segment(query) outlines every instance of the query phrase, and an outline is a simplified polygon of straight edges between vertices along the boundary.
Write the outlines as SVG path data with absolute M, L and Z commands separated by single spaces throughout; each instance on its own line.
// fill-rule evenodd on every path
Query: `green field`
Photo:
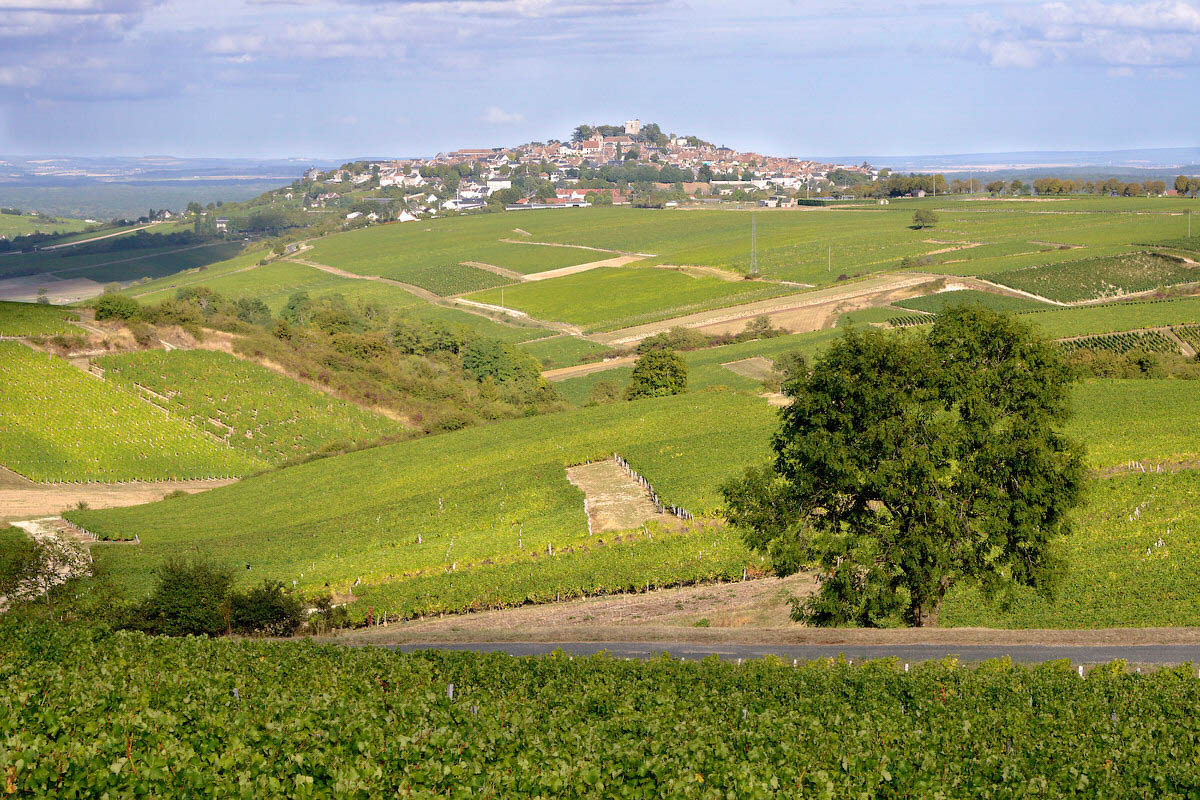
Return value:
M 1130 301 L 1066 308 L 1057 308 L 1023 317 L 1050 338 L 1058 338 L 1124 331 L 1147 327 L 1160 327 L 1200 323 L 1200 298 L 1192 297 L 1167 300 Z
M 1156 473 L 1151 463 L 1148 474 L 1135 474 L 1092 481 L 1085 507 L 1076 514 L 1076 529 L 1063 545 L 1070 569 L 1053 603 L 1023 591 L 1010 611 L 980 603 L 976 592 L 955 592 L 948 598 L 941 622 L 948 625 L 1017 628 L 1071 628 L 1200 626 L 1200 575 L 1195 568 L 1200 559 L 1200 473 L 1190 470 L 1174 474 Z
M 318 450 L 327 445 L 369 442 L 402 430 L 396 423 L 258 366 L 224 353 L 200 350 L 148 351 L 103 357 L 96 361 L 104 370 L 105 381 L 113 382 L 170 412 L 171 416 L 189 419 L 194 426 L 259 460 L 275 465 Z
M 68 324 L 66 320 L 78 320 L 78 315 L 61 308 L 43 304 L 0 301 L 0 336 L 31 336 L 82 333 L 81 329 Z
M 63 625 L 6 625 L 0 628 L 0 716 L 8 733 L 0 763 L 15 796 L 184 796 L 570 798 L 975 797 L 988 796 L 1186 798 L 1196 786 L 1195 708 L 1200 702 L 1200 683 L 1190 665 L 1138 675 L 1120 663 L 1094 668 L 1084 680 L 1062 660 L 1027 669 L 1003 659 L 967 669 L 952 659 L 907 667 L 895 660 L 848 664 L 842 660 L 793 665 L 774 658 L 745 662 L 626 661 L 605 656 L 524 658 L 466 652 L 407 653 L 296 642 L 156 638 Z
M 1070 261 L 1052 265 L 1031 267 L 982 276 L 996 283 L 1061 302 L 1074 302 L 1114 297 L 1192 282 L 1200 280 L 1200 269 L 1173 258 L 1147 253 L 1137 253 L 1128 255 Z
M 57 217 L 50 221 L 45 216 L 32 216 L 28 214 L 17 215 L 11 214 L 0 214 L 0 238 L 12 239 L 16 237 L 36 233 L 68 233 L 80 231 L 90 224 L 80 219 Z
M 1114 353 L 1119 355 L 1131 352 L 1154 353 L 1180 353 L 1179 343 L 1166 335 L 1157 331 L 1127 332 L 1066 340 L 1058 344 L 1066 351 L 1087 350 L 1097 352 L 1102 351 Z
M 36 481 L 51 482 L 112 481 L 210 478 L 242 475 L 263 468 L 264 463 L 207 436 L 181 419 L 170 418 L 155 407 L 60 360 L 13 342 L 0 342 L 0 465 Z
M 603 267 L 581 273 L 476 293 L 467 299 L 520 310 L 537 319 L 570 323 L 592 331 L 610 330 L 667 319 L 679 315 L 744 303 L 792 293 L 795 288 L 773 283 L 746 281 L 729 281 L 710 276 L 694 277 L 681 271 L 646 268 L 611 268 Z
M 206 265 L 225 261 L 235 256 L 242 248 L 242 242 L 217 241 L 196 245 L 179 245 L 98 252 L 78 252 L 79 248 L 69 248 L 0 257 L 0 278 L 47 273 L 59 278 L 85 278 L 101 283 L 135 281 L 146 277 L 155 278 Z
M 605 351 L 607 348 L 583 338 L 563 334 L 524 344 L 521 349 L 538 358 L 544 368 L 560 368 L 580 363 L 584 356 Z
M 512 561 L 589 542 L 581 492 L 566 480 L 565 466 L 618 451 L 653 481 L 664 499 L 699 513 L 718 506 L 717 484 L 742 466 L 762 459 L 775 413 L 760 400 L 726 391 L 635 402 L 503 422 L 351 453 L 256 476 L 229 487 L 149 505 L 103 511 L 72 512 L 72 518 L 100 536 L 141 539 L 139 548 L 97 548 L 94 555 L 127 589 L 143 592 L 150 579 L 150 570 L 168 556 L 202 551 L 227 564 L 252 565 L 248 578 L 275 577 L 314 592 L 328 586 L 343 593 L 352 582 L 383 583 L 420 570 L 469 569 L 486 560 Z
M 1069 426 L 1069 433 L 1087 444 L 1090 465 L 1099 468 L 1122 464 L 1130 460 L 1165 461 L 1181 461 L 1200 458 L 1200 439 L 1191 425 L 1180 421 L 1200 418 L 1200 385 L 1194 381 L 1173 379 L 1132 379 L 1128 380 L 1089 380 L 1076 387 L 1074 394 L 1075 415 Z
M 959 290 L 939 293 L 895 302 L 894 306 L 936 314 L 950 306 L 964 304 L 977 304 L 997 311 L 1012 312 L 1034 311 L 1052 308 L 1048 304 L 1029 299 L 1002 295 L 978 290 Z

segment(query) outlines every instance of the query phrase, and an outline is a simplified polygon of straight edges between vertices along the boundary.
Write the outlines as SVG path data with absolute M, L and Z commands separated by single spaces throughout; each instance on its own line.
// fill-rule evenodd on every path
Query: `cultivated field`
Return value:
M 708 276 L 695 276 L 676 270 L 641 268 L 602 268 L 572 275 L 472 294 L 468 299 L 484 303 L 518 309 L 537 319 L 569 323 L 588 330 L 612 330 L 665 319 L 686 314 L 794 293 L 795 289 L 775 283 L 746 281 L 730 281 Z
M 327 445 L 363 443 L 402 431 L 391 421 L 254 364 L 220 352 L 201 350 L 149 351 L 103 357 L 95 362 L 104 369 L 105 380 L 123 387 L 170 412 L 171 416 L 187 419 L 198 428 L 261 461 L 278 464 L 321 449 Z
M 7 256 L 0 259 L 0 279 L 44 273 L 62 279 L 85 279 L 100 283 L 117 281 L 126 282 L 148 277 L 157 278 L 200 266 L 224 261 L 235 256 L 242 247 L 242 243 L 218 241 L 196 245 L 172 245 L 139 249 L 119 250 L 79 253 L 80 249 L 89 250 L 88 246 Z
M 950 306 L 964 304 L 976 304 L 998 311 L 1017 313 L 1022 312 L 1044 310 L 1052 307 L 1045 303 L 1021 297 L 1015 297 L 971 289 L 950 291 L 893 302 L 893 306 L 935 314 Z
M 718 506 L 717 486 L 725 477 L 762 458 L 775 415 L 761 399 L 726 392 L 713 392 L 614 405 L 504 422 L 351 453 L 264 474 L 212 492 L 140 507 L 105 511 L 72 512 L 71 518 L 97 534 L 119 538 L 141 537 L 140 547 L 97 549 L 96 556 L 128 588 L 139 592 L 148 585 L 151 568 L 167 556 L 200 550 L 227 564 L 251 564 L 250 578 L 273 576 L 307 589 L 345 593 L 353 582 L 384 583 L 418 571 L 463 573 L 492 563 L 509 563 L 611 540 L 608 535 L 589 536 L 581 491 L 567 481 L 565 466 L 618 452 L 652 481 L 665 500 L 700 514 Z
M 0 343 L 0 465 L 36 481 L 49 482 L 216 478 L 245 474 L 263 468 L 265 464 L 203 433 L 183 420 L 168 415 L 128 393 L 88 375 L 65 362 L 13 342 Z
M 66 233 L 80 231 L 88 225 L 84 220 L 58 217 L 52 222 L 41 216 L 6 214 L 0 214 L 0 238 L 13 238 L 33 233 Z
M 80 329 L 68 324 L 66 320 L 78 320 L 78 315 L 61 308 L 35 303 L 21 303 L 0 301 L 0 336 L 31 336 L 78 333 Z
M 988 280 L 1058 302 L 1077 302 L 1111 298 L 1176 285 L 1200 281 L 1200 267 L 1182 261 L 1176 258 L 1145 253 L 1136 253 L 1128 255 L 1070 261 L 1051 265 L 1031 267 L 982 276 Z

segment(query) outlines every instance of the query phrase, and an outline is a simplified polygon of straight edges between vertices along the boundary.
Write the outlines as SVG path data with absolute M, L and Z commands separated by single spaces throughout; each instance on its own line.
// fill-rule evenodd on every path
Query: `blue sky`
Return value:
M 421 155 L 458 147 L 503 145 L 566 136 L 579 121 L 657 120 L 667 132 L 694 133 L 743 149 L 790 155 L 906 154 L 1192 146 L 1200 140 L 1200 0 L 997 2 L 986 0 L 781 0 L 777 2 L 692 0 L 49 0 L 0 0 L 0 154 L 350 157 L 361 155 Z

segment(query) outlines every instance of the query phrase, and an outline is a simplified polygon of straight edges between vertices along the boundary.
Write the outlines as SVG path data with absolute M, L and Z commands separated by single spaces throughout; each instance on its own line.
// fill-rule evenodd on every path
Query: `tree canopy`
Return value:
M 1085 477 L 1082 449 L 1060 431 L 1069 414 L 1070 369 L 1052 344 L 1038 339 L 1024 323 L 977 306 L 952 308 L 940 314 L 928 334 L 850 330 L 807 370 L 798 371 L 783 387 L 794 402 L 781 411 L 781 424 L 772 441 L 773 462 L 723 486 L 729 519 L 742 530 L 748 546 L 769 556 L 777 573 L 786 575 L 814 565 L 818 571 L 819 590 L 804 602 L 794 601 L 793 617 L 820 625 L 883 625 L 902 615 L 913 626 L 936 625 L 942 600 L 954 584 L 977 585 L 986 597 L 1011 600 L 1016 587 L 1030 587 L 1049 597 L 1064 566 L 1055 542 L 1070 529 L 1069 511 L 1080 501 Z
M 918 209 L 913 215 L 913 226 L 917 228 L 922 228 L 935 225 L 939 221 L 939 217 L 934 211 L 927 209 Z
M 653 350 L 640 356 L 633 367 L 632 378 L 626 393 L 627 398 L 631 400 L 646 397 L 657 397 L 678 394 L 686 391 L 688 379 L 688 367 L 686 362 L 679 354 L 672 350 Z

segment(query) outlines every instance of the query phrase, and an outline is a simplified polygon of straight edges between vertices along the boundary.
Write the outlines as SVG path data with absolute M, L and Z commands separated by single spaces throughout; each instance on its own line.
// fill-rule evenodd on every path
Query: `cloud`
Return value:
M 1005 68 L 1031 68 L 1049 64 L 1077 64 L 1127 69 L 1144 68 L 1157 75 L 1165 68 L 1200 65 L 1200 3 L 1195 0 L 1150 0 L 1146 2 L 1118 3 L 1084 0 L 1080 2 L 1052 2 L 1008 11 L 1001 16 L 985 13 L 974 15 L 968 23 L 978 38 L 978 49 L 993 66 Z
M 494 105 L 488 107 L 483 114 L 479 117 L 479 121 L 490 124 L 510 124 L 523 122 L 525 118 L 522 114 L 514 112 L 507 112 Z

